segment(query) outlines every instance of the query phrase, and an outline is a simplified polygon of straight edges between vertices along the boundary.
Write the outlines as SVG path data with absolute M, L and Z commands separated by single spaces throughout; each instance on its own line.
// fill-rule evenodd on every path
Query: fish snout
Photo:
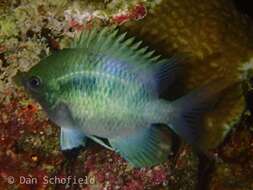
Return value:
M 12 79 L 17 86 L 20 87 L 25 85 L 25 79 L 24 74 L 26 73 L 19 71 L 17 73 Z

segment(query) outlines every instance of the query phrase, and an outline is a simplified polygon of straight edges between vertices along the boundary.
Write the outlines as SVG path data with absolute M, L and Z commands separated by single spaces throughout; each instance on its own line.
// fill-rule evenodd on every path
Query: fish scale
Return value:
M 87 133 L 95 129 L 101 128 L 99 123 L 106 124 L 105 130 L 107 131 L 115 131 L 118 127 L 119 123 L 112 122 L 106 120 L 110 115 L 112 118 L 113 113 L 119 113 L 113 117 L 119 120 L 128 119 L 131 114 L 131 120 L 135 118 L 135 113 L 142 112 L 145 104 L 149 99 L 148 97 L 151 92 L 144 88 L 142 88 L 137 84 L 135 84 L 135 77 L 125 72 L 124 68 L 116 65 L 110 64 L 106 65 L 102 63 L 96 65 L 92 71 L 86 71 L 88 70 L 72 72 L 57 79 L 60 84 L 62 95 L 59 97 L 65 100 L 65 101 L 69 99 L 70 104 L 70 108 L 74 108 L 72 112 L 76 119 L 80 121 L 79 125 L 86 126 L 85 130 Z M 101 130 L 94 135 L 107 136 L 104 131 Z M 121 127 L 124 128 L 131 128 L 135 126 L 132 124 L 127 124 Z M 88 119 L 97 121 L 91 123 L 86 123 Z M 85 104 L 81 104 L 81 102 L 85 102 Z M 134 82 L 132 85 L 130 81 Z M 81 120 L 82 117 L 86 119 Z M 82 100 L 86 98 L 86 101 Z M 90 126 L 93 129 L 89 129 Z M 108 59 L 106 59 L 107 63 Z
M 88 128 L 91 128 L 97 130 L 97 128 L 102 128 L 101 125 L 108 124 L 102 127 L 107 131 L 108 127 L 114 130 L 114 135 L 117 135 L 116 129 L 128 128 L 127 129 L 134 127 L 134 125 L 129 122 L 134 119 L 139 111 L 142 111 L 141 107 L 144 107 L 144 105 L 141 106 L 139 102 L 145 102 L 135 98 L 133 98 L 137 96 L 131 96 L 131 89 L 125 87 L 121 87 L 117 83 L 111 84 L 111 81 L 107 82 L 101 82 L 104 80 L 100 80 L 100 83 L 98 81 L 97 91 L 93 92 L 88 95 L 84 95 L 85 91 L 83 92 L 79 91 L 79 94 L 73 93 L 73 96 L 69 98 L 71 98 L 70 108 L 74 108 L 72 110 L 73 115 L 78 118 L 85 118 L 85 123 L 80 123 L 80 125 L 85 126 L 85 129 L 92 130 Z M 98 135 L 103 137 L 107 137 L 106 132 L 93 132 L 93 134 Z M 121 121 L 126 124 L 119 126 L 120 123 L 116 122 L 116 120 Z M 86 120 L 92 120 L 90 123 Z M 112 87 L 116 86 L 116 90 Z M 114 120 L 109 119 L 114 117 Z M 84 102 L 85 104 L 80 103 Z M 82 99 L 86 99 L 85 101 Z

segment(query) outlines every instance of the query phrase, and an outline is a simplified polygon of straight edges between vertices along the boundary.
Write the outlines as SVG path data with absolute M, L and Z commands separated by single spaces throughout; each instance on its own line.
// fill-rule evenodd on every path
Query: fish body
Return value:
M 22 82 L 26 89 L 42 106 L 51 120 L 61 127 L 61 149 L 66 150 L 85 144 L 85 139 L 90 138 L 104 146 L 117 152 L 136 167 L 150 166 L 161 163 L 166 160 L 171 147 L 168 133 L 155 124 L 164 124 L 190 144 L 197 146 L 200 133 L 197 124 L 202 112 L 207 109 L 207 103 L 222 89 L 204 88 L 171 102 L 159 98 L 164 89 L 174 81 L 179 69 L 175 58 L 162 59 L 146 48 L 140 48 L 140 43 L 135 43 L 133 38 L 125 39 L 125 34 L 119 35 L 117 30 L 110 27 L 100 30 L 85 31 L 78 40 L 77 39 L 69 49 L 64 49 L 47 57 L 26 73 L 17 74 L 16 80 Z M 102 139 L 108 139 L 108 145 Z
M 134 130 L 140 126 L 148 126 L 149 120 L 148 116 L 139 114 L 140 113 L 144 113 L 148 102 L 154 100 L 157 96 L 153 89 L 149 89 L 149 84 L 145 84 L 146 81 L 141 79 L 141 77 L 145 77 L 144 73 L 139 75 L 138 69 L 133 65 L 127 65 L 127 63 L 121 63 L 118 61 L 105 56 L 101 57 L 96 55 L 90 55 L 90 57 L 93 61 L 87 64 L 90 64 L 89 69 L 83 70 L 83 64 L 77 64 L 73 71 L 66 74 L 57 79 L 62 93 L 60 99 L 69 101 L 68 105 L 78 123 L 86 134 L 93 134 L 98 136 L 107 138 L 124 134 L 129 131 Z M 77 50 L 68 50 L 75 54 Z M 78 50 L 82 54 L 82 50 Z

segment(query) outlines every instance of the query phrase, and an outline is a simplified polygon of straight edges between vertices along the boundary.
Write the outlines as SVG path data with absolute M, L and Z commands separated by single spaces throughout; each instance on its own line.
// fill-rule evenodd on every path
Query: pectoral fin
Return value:
M 61 128 L 61 133 L 60 142 L 61 150 L 67 150 L 75 148 L 81 146 L 85 146 L 86 142 L 86 137 L 84 133 L 78 129 L 68 128 Z
M 149 167 L 154 165 L 159 164 L 167 160 L 168 155 L 171 148 L 171 139 L 168 131 L 161 127 L 155 126 L 150 126 L 152 127 L 138 129 L 135 133 L 127 136 L 114 138 L 109 140 L 112 147 L 124 158 L 136 167 Z

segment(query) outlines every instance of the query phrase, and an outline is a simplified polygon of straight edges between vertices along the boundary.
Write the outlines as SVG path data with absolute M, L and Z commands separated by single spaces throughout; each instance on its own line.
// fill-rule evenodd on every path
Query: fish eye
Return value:
M 32 89 L 36 89 L 40 87 L 41 85 L 41 79 L 37 76 L 32 76 L 30 77 L 28 83 L 29 81 L 29 85 Z

